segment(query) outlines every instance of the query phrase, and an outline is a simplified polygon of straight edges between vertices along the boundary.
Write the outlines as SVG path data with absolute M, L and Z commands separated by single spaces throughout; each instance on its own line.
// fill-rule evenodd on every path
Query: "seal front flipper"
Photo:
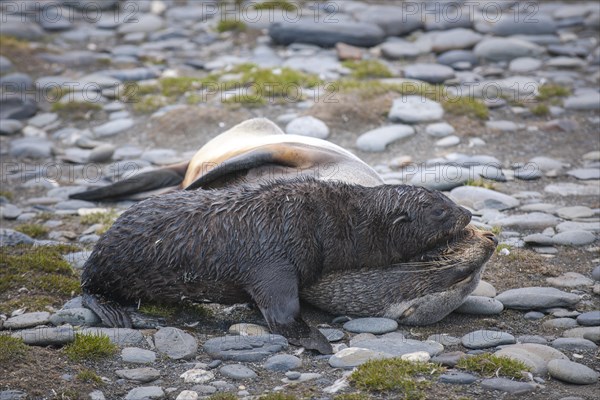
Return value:
M 290 343 L 326 354 L 331 354 L 333 350 L 327 338 L 318 330 L 310 327 L 301 319 L 298 289 L 298 281 L 292 264 L 280 262 L 269 266 L 262 266 L 262 270 L 255 274 L 253 283 L 246 288 L 248 292 L 259 307 L 272 332 L 286 337 Z
M 71 199 L 91 201 L 108 200 L 117 200 L 161 189 L 178 187 L 182 182 L 184 178 L 184 173 L 189 163 L 187 162 L 168 167 L 142 173 L 115 183 L 95 189 L 70 195 Z
M 98 316 L 104 324 L 110 327 L 131 328 L 133 324 L 129 315 L 125 312 L 121 306 L 113 302 L 102 300 L 96 295 L 84 293 L 82 297 L 83 305 L 91 310 L 98 315 Z

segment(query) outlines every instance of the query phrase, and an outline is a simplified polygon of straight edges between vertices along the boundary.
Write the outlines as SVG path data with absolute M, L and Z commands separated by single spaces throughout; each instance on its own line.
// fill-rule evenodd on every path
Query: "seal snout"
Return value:
M 483 232 L 483 237 L 484 237 L 489 240 L 493 242 L 495 247 L 496 246 L 498 245 L 498 240 L 496 236 L 491 232 L 485 232 L 484 234 Z

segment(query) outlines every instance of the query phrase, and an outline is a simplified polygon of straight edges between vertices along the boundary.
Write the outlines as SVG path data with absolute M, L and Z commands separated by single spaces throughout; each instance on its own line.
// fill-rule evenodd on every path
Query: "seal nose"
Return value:
M 483 236 L 492 241 L 496 247 L 498 244 L 498 240 L 494 234 L 490 232 L 485 232 Z

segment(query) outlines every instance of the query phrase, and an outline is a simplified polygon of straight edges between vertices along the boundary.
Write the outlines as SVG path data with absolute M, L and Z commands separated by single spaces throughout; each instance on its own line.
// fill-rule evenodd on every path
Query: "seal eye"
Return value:
M 440 208 L 435 208 L 431 213 L 432 216 L 436 219 L 441 219 L 445 217 L 447 213 L 446 209 Z

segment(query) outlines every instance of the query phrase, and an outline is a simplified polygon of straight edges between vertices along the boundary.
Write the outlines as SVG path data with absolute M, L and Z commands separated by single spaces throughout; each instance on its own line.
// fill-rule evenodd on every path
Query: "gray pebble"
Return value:
M 444 110 L 440 104 L 432 100 L 430 100 L 421 96 L 404 96 L 403 98 L 395 99 L 388 115 L 389 120 L 396 122 L 416 123 L 434 121 L 441 119 L 444 114 Z
M 279 372 L 283 372 L 302 367 L 302 361 L 298 357 L 291 355 L 283 354 L 273 356 L 267 359 L 263 365 L 264 368 L 271 371 Z
M 220 373 L 227 377 L 232 379 L 239 380 L 252 379 L 257 378 L 257 374 L 249 368 L 241 364 L 234 364 L 230 365 L 226 365 L 220 368 Z
M 148 386 L 144 387 L 138 387 L 133 389 L 129 391 L 125 397 L 125 400 L 140 400 L 157 399 L 164 398 L 165 394 L 161 387 L 155 386 Z
M 167 327 L 159 330 L 154 336 L 155 345 L 157 350 L 162 353 L 166 354 L 169 358 L 177 360 L 180 359 L 190 359 L 196 356 L 198 348 L 198 344 L 195 338 L 189 334 L 177 328 Z
M 72 267 L 76 269 L 82 269 L 85 263 L 91 254 L 91 251 L 82 251 L 80 252 L 70 253 L 63 256 L 64 259 L 71 264 Z
M 587 231 L 570 231 L 566 232 L 562 232 L 557 234 L 553 237 L 553 244 L 557 245 L 572 246 L 581 246 L 586 245 L 592 243 L 596 240 L 596 236 L 592 233 Z
M 452 384 L 470 384 L 477 381 L 477 377 L 471 374 L 467 373 L 454 371 L 450 371 L 450 372 L 440 375 L 439 382 L 443 383 Z
M 69 343 L 74 340 L 74 329 L 70 326 L 62 326 L 60 327 L 40 327 L 32 329 L 18 331 L 12 334 L 13 337 L 21 338 L 25 344 L 41 346 L 56 345 L 61 346 Z
M 4 322 L 4 329 L 22 329 L 24 328 L 35 327 L 39 325 L 44 325 L 50 323 L 50 313 L 46 312 L 32 312 L 9 318 Z
M 331 342 L 336 342 L 341 340 L 345 337 L 345 333 L 341 330 L 337 329 L 325 328 L 319 328 L 319 331 Z
M 463 303 L 463 304 L 456 309 L 455 312 L 466 314 L 477 315 L 493 315 L 500 314 L 504 308 L 503 304 L 495 299 L 486 297 L 478 296 L 468 296 Z
M 101 322 L 98 316 L 90 310 L 86 308 L 72 308 L 60 310 L 52 315 L 50 318 L 51 323 L 56 326 L 67 324 L 75 326 L 93 326 L 97 325 Z
M 262 335 L 258 336 L 230 336 L 218 337 L 210 339 L 204 343 L 204 350 L 212 357 L 216 359 L 237 361 L 244 362 L 252 362 L 259 361 L 274 353 L 281 351 L 288 347 L 288 343 L 286 339 L 279 335 Z
M 121 353 L 121 357 L 124 362 L 133 363 L 139 364 L 152 363 L 156 360 L 156 353 L 152 351 L 134 347 L 125 347 Z
M 481 349 L 499 346 L 499 345 L 516 343 L 514 336 L 505 332 L 485 330 L 477 330 L 479 331 L 474 331 L 467 334 L 462 337 L 461 341 L 464 346 L 470 349 Z
M 506 308 L 526 310 L 537 309 L 545 309 L 555 307 L 573 306 L 579 302 L 580 298 L 578 295 L 565 292 L 555 288 L 541 287 L 527 287 L 525 288 L 511 289 L 497 295 L 495 299 L 503 303 Z
M 394 125 L 381 127 L 367 132 L 360 135 L 356 141 L 356 145 L 361 151 L 378 152 L 382 152 L 386 150 L 387 145 L 401 139 L 414 135 L 415 131 L 413 127 L 401 124 L 396 124 Z
M 292 134 L 313 137 L 321 139 L 326 139 L 329 135 L 330 132 L 328 126 L 322 121 L 314 117 L 310 116 L 305 116 L 296 118 L 287 124 L 285 130 L 287 134 Z
M 116 120 L 110 121 L 96 127 L 92 129 L 96 137 L 109 137 L 117 134 L 125 130 L 129 129 L 134 126 L 134 121 L 131 119 L 120 119 Z
M 553 360 L 548 363 L 548 370 L 551 377 L 570 383 L 586 385 L 587 384 L 593 384 L 597 383 L 599 375 L 597 372 L 584 365 L 567 360 Z
M 548 329 L 569 329 L 578 326 L 578 324 L 576 320 L 572 318 L 556 318 L 543 322 L 541 327 Z
M 17 219 L 22 213 L 22 210 L 14 205 L 10 204 L 5 204 L 1 206 L 0 207 L 0 219 L 13 220 Z
M 453 352 L 444 353 L 440 354 L 431 358 L 431 363 L 439 363 L 445 366 L 454 367 L 462 358 L 467 357 L 465 353 L 461 351 L 457 351 Z
M 16 134 L 24 127 L 23 123 L 17 120 L 11 119 L 3 119 L 1 120 L 0 121 L 0 136 L 4 136 L 4 135 L 8 136 Z
M 596 311 L 585 312 L 577 317 L 577 321 L 580 325 L 587 326 L 600 326 L 600 311 L 596 310 Z
M 150 382 L 160 378 L 160 373 L 157 369 L 153 368 L 145 367 L 146 368 L 124 369 L 115 371 L 115 374 L 121 378 L 133 381 L 144 383 Z
M 572 351 L 581 351 L 590 350 L 595 351 L 598 347 L 595 343 L 589 340 L 581 338 L 557 338 L 551 344 L 554 348 L 563 350 Z
M 545 314 L 540 312 L 534 311 L 530 311 L 525 314 L 524 317 L 527 320 L 538 320 L 544 318 Z
M 301 377 L 301 373 L 296 371 L 289 371 L 285 373 L 285 376 L 290 380 L 297 380 Z
M 19 390 L 2 390 L 4 391 L 0 391 L 0 400 L 25 400 L 27 397 L 27 393 Z
M 398 323 L 394 320 L 389 319 L 385 318 L 361 318 L 352 320 L 344 324 L 343 327 L 347 331 L 355 333 L 363 333 L 382 334 L 395 331 L 398 327 Z
M 522 394 L 530 392 L 536 390 L 536 385 L 534 384 L 516 381 L 510 379 L 504 378 L 492 378 L 490 379 L 484 379 L 481 383 L 481 387 L 488 390 L 496 390 L 513 394 Z
M 592 278 L 596 281 L 600 281 L 600 265 L 597 265 L 592 271 Z

